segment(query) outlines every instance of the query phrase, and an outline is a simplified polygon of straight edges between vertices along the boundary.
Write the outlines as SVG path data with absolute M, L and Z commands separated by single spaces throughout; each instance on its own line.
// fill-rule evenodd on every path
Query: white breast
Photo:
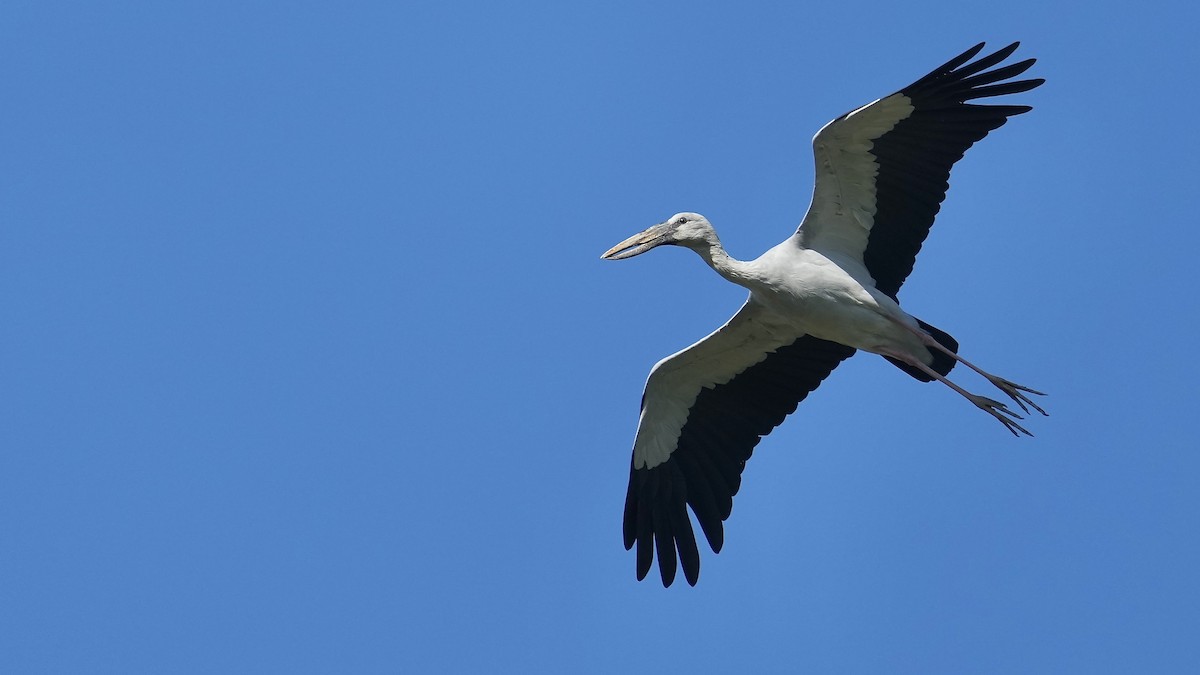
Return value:
M 799 248 L 789 241 L 768 251 L 753 264 L 762 271 L 762 278 L 771 280 L 751 289 L 756 298 L 771 310 L 777 320 L 795 327 L 797 331 L 864 350 L 878 353 L 883 348 L 900 349 L 924 356 L 926 350 L 912 334 L 899 325 L 897 321 L 916 327 L 916 322 L 891 299 L 874 288 L 873 282 L 861 264 L 811 249 Z

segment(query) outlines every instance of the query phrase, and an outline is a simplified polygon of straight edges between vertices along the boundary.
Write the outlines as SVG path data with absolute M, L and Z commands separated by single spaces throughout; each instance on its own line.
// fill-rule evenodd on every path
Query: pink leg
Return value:
M 1022 433 L 1028 436 L 1033 435 L 1014 420 L 1024 419 L 1002 403 L 979 395 L 972 394 L 938 373 L 928 366 L 909 355 L 898 352 L 883 351 L 879 353 L 897 359 L 920 370 L 932 378 L 945 384 L 978 407 L 991 415 L 1002 423 L 1014 436 L 1018 436 Z
M 1025 413 L 1029 413 L 1030 407 L 1044 416 L 1049 415 L 1023 392 L 1044 396 L 1045 394 L 1041 392 L 987 372 L 943 346 L 925 332 L 898 321 L 897 322 L 919 337 L 926 346 L 942 352 L 973 370 L 985 378 L 1020 406 Z

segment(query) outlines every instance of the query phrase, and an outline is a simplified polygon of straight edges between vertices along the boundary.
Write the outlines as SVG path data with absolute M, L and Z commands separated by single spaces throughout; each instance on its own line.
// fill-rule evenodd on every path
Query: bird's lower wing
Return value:
M 623 526 L 625 548 L 637 547 L 637 579 L 647 576 L 657 550 L 662 581 L 667 587 L 673 582 L 678 558 L 689 584 L 695 585 L 699 572 L 699 553 L 686 508 L 690 507 L 714 552 L 719 552 L 723 542 L 723 521 L 729 517 L 744 466 L 761 437 L 773 430 L 840 362 L 855 352 L 849 347 L 808 336 L 798 336 L 763 322 L 762 309 L 751 300 L 722 328 L 688 348 L 656 364 L 647 383 L 633 455 Z

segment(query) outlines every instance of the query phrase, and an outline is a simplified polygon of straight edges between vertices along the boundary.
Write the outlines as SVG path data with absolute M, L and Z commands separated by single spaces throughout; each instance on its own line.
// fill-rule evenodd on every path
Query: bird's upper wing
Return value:
M 1031 90 L 1045 81 L 1041 79 L 1006 81 L 1024 72 L 1036 61 L 1032 59 L 989 70 L 1013 53 L 1019 42 L 968 64 L 984 48 L 982 42 L 900 91 L 837 118 L 819 131 L 813 142 L 816 165 L 816 181 L 812 203 L 798 233 L 802 245 L 862 261 L 879 290 L 894 298 L 913 266 L 917 254 L 946 195 L 950 170 L 970 146 L 1006 122 L 1008 117 L 1030 111 L 1030 106 L 969 104 L 965 101 Z
M 728 518 L 743 469 L 760 437 L 772 431 L 840 362 L 854 353 L 854 348 L 774 328 L 764 323 L 762 307 L 750 299 L 729 322 L 706 338 L 658 363 L 650 374 L 642 402 L 642 410 L 635 441 L 623 523 L 625 549 L 637 546 L 637 579 L 643 579 L 651 568 L 656 546 L 663 584 L 669 586 L 675 578 L 677 554 L 688 583 L 695 585 L 699 572 L 699 553 L 687 511 L 689 505 L 714 552 L 719 552 L 723 542 L 723 521 Z

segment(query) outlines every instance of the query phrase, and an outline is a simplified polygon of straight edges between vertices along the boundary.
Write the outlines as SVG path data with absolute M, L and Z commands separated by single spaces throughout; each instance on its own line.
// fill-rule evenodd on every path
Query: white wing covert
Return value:
M 775 330 L 762 321 L 762 309 L 751 299 L 723 327 L 694 345 L 658 363 L 648 379 L 632 458 L 623 527 L 625 548 L 637 547 L 637 575 L 642 580 L 651 568 L 656 549 L 663 583 L 668 586 L 675 578 L 677 556 L 689 584 L 695 585 L 699 572 L 699 553 L 687 510 L 689 506 L 714 552 L 719 552 L 723 543 L 723 521 L 729 517 L 744 467 L 758 441 L 780 423 L 843 360 L 854 353 L 852 348 L 818 339 Z
M 1041 79 L 1007 81 L 1035 64 L 1032 58 L 988 71 L 1013 53 L 1020 43 L 1014 43 L 990 55 L 968 63 L 983 47 L 982 42 L 900 91 L 837 118 L 820 130 L 813 141 L 817 178 L 812 203 L 797 234 L 803 246 L 861 261 L 874 280 L 877 288 L 893 298 L 908 275 L 946 195 L 951 168 L 973 144 L 1014 116 L 1032 109 L 1023 105 L 974 105 L 965 101 L 1031 90 L 1045 81 Z

